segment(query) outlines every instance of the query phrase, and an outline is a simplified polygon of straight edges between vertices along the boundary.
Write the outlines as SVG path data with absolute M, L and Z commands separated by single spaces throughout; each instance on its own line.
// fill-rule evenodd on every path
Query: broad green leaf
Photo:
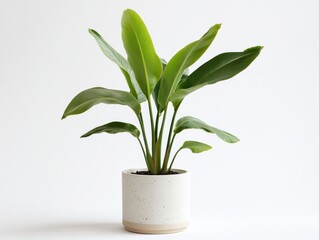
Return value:
M 156 85 L 152 93 L 152 96 L 157 109 L 160 114 L 163 110 L 160 105 L 158 101 L 158 95 L 160 87 L 160 81 L 163 79 L 161 78 Z
M 111 122 L 106 124 L 95 128 L 85 134 L 81 136 L 82 138 L 85 137 L 91 136 L 92 134 L 103 133 L 103 132 L 113 134 L 125 132 L 127 132 L 131 134 L 135 137 L 138 138 L 140 135 L 140 131 L 133 125 L 128 123 L 120 122 Z
M 163 110 L 160 105 L 158 101 L 158 97 L 160 86 L 160 82 L 162 81 L 163 75 L 162 75 L 160 79 L 157 83 L 152 93 L 152 96 L 156 106 L 157 110 L 161 113 Z M 160 61 L 161 59 L 162 67 L 163 71 L 164 71 L 167 64 L 166 60 L 161 58 Z
M 67 116 L 79 114 L 85 112 L 93 106 L 97 104 L 103 103 L 108 104 L 115 104 L 126 105 L 130 107 L 138 116 L 140 114 L 141 108 L 140 104 L 137 100 L 131 93 L 123 91 L 118 90 L 114 90 L 98 87 L 93 88 L 89 89 L 83 91 L 74 97 L 67 107 L 63 115 L 62 119 L 67 117 Z
M 220 24 L 216 24 L 207 31 L 200 39 L 189 44 L 174 55 L 172 59 L 168 63 L 163 74 L 163 79 L 161 83 L 159 94 L 159 103 L 164 109 L 167 105 L 171 95 L 175 90 L 180 80 L 182 75 L 186 68 L 190 66 L 200 58 L 210 45 L 214 39 L 221 25 Z
M 141 89 L 146 97 L 149 98 L 149 97 L 156 85 L 162 74 L 162 65 L 160 60 L 158 56 L 155 51 L 152 40 L 146 27 L 143 21 L 137 13 L 130 9 L 124 11 L 122 18 L 122 38 L 124 46 L 128 56 L 128 61 L 134 72 L 137 81 Z
M 133 71 L 131 67 L 125 58 L 109 45 L 102 37 L 99 33 L 92 29 L 89 29 L 89 33 L 94 37 L 100 48 L 105 55 L 107 57 L 116 64 L 120 67 L 121 70 L 126 79 L 127 83 L 132 94 L 134 96 L 141 102 L 145 101 L 146 99 L 137 82 L 134 75 Z
M 175 126 L 174 132 L 175 134 L 179 133 L 184 130 L 189 129 L 201 129 L 207 132 L 216 134 L 217 136 L 226 142 L 230 143 L 234 143 L 239 141 L 239 139 L 235 136 L 229 133 L 219 129 L 213 127 L 196 118 L 189 116 L 185 116 L 178 120 Z
M 212 147 L 206 144 L 200 142 L 194 141 L 185 141 L 181 148 L 179 149 L 189 149 L 194 153 L 199 153 L 210 150 L 211 148 L 212 150 Z
M 171 99 L 174 106 L 177 106 L 182 99 L 187 95 L 192 92 L 206 85 L 213 84 L 217 82 L 231 78 L 245 69 L 250 65 L 259 54 L 262 48 L 263 47 L 258 46 L 256 47 L 249 48 L 242 52 L 230 52 L 221 54 L 213 58 L 201 66 L 191 74 L 183 81 L 179 85 L 176 91 L 172 95 Z

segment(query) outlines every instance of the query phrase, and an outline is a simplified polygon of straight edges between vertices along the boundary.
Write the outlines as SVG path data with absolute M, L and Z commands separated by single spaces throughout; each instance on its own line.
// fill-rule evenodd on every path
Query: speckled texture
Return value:
M 189 173 L 183 170 L 173 169 L 181 174 L 169 175 L 142 175 L 132 174 L 130 173 L 146 169 L 130 169 L 122 172 L 123 223 L 125 221 L 137 224 L 143 224 L 170 226 L 168 225 L 184 224 L 189 222 L 190 194 L 190 188 Z

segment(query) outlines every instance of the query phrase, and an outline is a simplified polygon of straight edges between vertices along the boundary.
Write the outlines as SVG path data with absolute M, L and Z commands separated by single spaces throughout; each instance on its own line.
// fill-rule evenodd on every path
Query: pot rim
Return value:
M 181 169 L 170 169 L 173 171 L 178 172 L 178 174 L 174 174 L 158 175 L 144 175 L 134 174 L 131 172 L 142 171 L 148 171 L 148 169 L 146 168 L 131 168 L 122 171 L 122 175 L 128 175 L 136 177 L 177 177 L 183 175 L 188 175 L 189 173 L 188 171 Z

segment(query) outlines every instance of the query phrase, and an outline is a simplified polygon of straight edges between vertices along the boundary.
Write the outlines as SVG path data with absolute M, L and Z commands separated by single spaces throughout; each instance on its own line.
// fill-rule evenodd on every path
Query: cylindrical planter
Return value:
M 189 173 L 183 170 L 172 169 L 179 174 L 164 175 L 143 175 L 133 174 L 137 171 L 144 171 L 148 169 L 130 169 L 122 172 L 122 189 L 123 211 L 123 224 L 126 230 L 133 232 L 153 234 L 172 233 L 183 231 L 188 226 L 190 219 L 190 178 Z

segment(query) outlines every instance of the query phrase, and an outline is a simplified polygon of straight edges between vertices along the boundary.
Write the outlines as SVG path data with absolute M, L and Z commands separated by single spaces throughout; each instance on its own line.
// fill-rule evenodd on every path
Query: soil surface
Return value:
M 137 172 L 132 172 L 132 174 L 143 175 L 154 175 L 149 171 L 135 171 Z M 156 175 L 168 175 L 179 174 L 179 173 L 174 171 L 170 171 L 166 173 L 161 173 Z

